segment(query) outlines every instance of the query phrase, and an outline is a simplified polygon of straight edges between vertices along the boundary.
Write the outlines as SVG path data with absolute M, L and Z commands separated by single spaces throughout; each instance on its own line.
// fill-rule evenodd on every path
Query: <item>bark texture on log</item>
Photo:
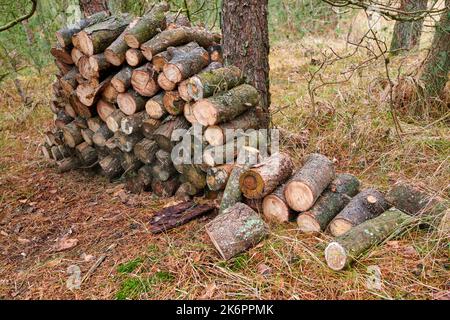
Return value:
M 173 196 L 178 188 L 180 183 L 179 182 L 178 177 L 174 177 L 169 180 L 163 182 L 156 179 L 153 179 L 151 185 L 153 193 L 158 196 L 163 198 L 167 198 Z
M 123 93 L 126 92 L 131 85 L 131 78 L 133 69 L 129 66 L 124 66 L 116 75 L 115 74 L 111 80 L 111 83 L 114 87 L 119 93 Z
M 174 83 L 178 83 L 201 71 L 203 68 L 209 64 L 209 57 L 208 53 L 203 47 L 198 47 L 182 55 L 178 55 L 171 59 L 169 63 L 165 64 L 163 68 L 164 74 L 168 80 Z
M 225 189 L 228 179 L 234 166 L 233 164 L 225 164 L 220 166 L 208 168 L 206 181 L 209 189 L 213 191 L 217 191 Z
M 269 108 L 270 104 L 269 81 L 269 61 L 268 57 L 269 53 L 268 16 L 268 0 L 228 0 L 223 2 L 222 7 L 222 31 L 223 35 L 222 44 L 224 61 L 228 65 L 234 65 L 240 68 L 243 72 L 248 82 L 256 88 L 261 96 L 261 107 L 263 111 L 260 118 L 261 127 L 267 127 L 269 123 Z
M 228 179 L 221 201 L 219 209 L 219 214 L 221 214 L 227 209 L 231 207 L 242 200 L 242 194 L 241 190 L 239 186 L 239 179 L 242 173 L 248 169 L 248 165 L 235 165 L 232 170 Z
M 323 155 L 315 153 L 308 155 L 303 166 L 293 176 L 288 182 L 284 191 L 285 197 L 290 207 L 296 211 L 305 211 L 311 208 L 315 202 L 335 176 L 334 167 L 333 162 Z
M 132 21 L 118 37 L 105 49 L 104 53 L 106 58 L 108 62 L 115 66 L 119 66 L 123 64 L 125 60 L 126 56 L 126 51 L 128 50 L 128 46 L 124 38 L 127 31 L 135 26 L 138 21 L 137 18 Z
M 158 146 L 156 142 L 152 140 L 145 138 L 139 142 L 135 145 L 134 149 L 134 153 L 139 160 L 145 164 L 150 164 L 154 161 L 156 152 L 159 150 Z
M 143 122 L 148 118 L 148 114 L 144 111 L 142 111 L 132 115 L 122 118 L 121 123 L 121 131 L 127 135 L 139 132 L 141 130 Z
M 346 206 L 353 196 L 357 195 L 360 183 L 358 179 L 354 176 L 350 174 L 339 174 L 331 183 L 318 199 L 311 209 L 299 215 L 297 219 L 297 223 L 301 231 L 306 233 L 319 232 L 325 230 L 333 218 Z
M 393 233 L 406 225 L 411 219 L 411 217 L 395 208 L 392 208 L 373 219 L 366 221 L 355 227 L 345 234 L 337 238 L 326 247 L 325 252 L 325 260 L 330 268 L 337 271 L 341 270 L 350 265 L 353 260 L 357 258 L 373 246 L 381 242 Z
M 379 215 L 388 209 L 389 205 L 382 194 L 378 191 L 372 188 L 369 188 L 364 190 L 352 198 L 351 200 L 337 216 L 330 222 L 330 231 L 333 236 L 339 236 L 349 231 L 353 227 L 358 225 L 365 221 L 373 218 Z
M 81 132 L 80 128 L 76 126 L 77 125 L 73 122 L 72 122 L 68 124 L 63 128 L 64 140 L 65 142 L 69 147 L 74 148 L 79 144 L 84 141 Z
M 164 151 L 170 152 L 176 143 L 175 141 L 172 141 L 172 134 L 175 130 L 182 129 L 187 130 L 189 127 L 189 123 L 181 116 L 177 116 L 175 117 L 171 116 L 163 121 L 163 123 L 155 130 L 153 135 L 155 140 L 161 149 L 166 150 Z
M 257 244 L 268 235 L 268 229 L 264 222 L 256 212 L 246 205 L 242 203 L 238 203 L 229 208 L 222 214 L 220 214 L 206 226 L 206 230 L 211 240 L 223 259 L 227 260 L 248 249 Z
M 109 155 L 101 160 L 100 161 L 99 163 L 106 177 L 110 178 L 108 179 L 113 179 L 119 177 L 124 171 L 121 165 L 122 159 L 121 161 L 121 157 L 113 155 Z

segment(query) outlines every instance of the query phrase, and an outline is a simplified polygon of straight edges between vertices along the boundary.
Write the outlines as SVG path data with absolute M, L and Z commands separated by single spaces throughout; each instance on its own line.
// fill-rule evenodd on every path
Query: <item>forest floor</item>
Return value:
M 150 194 L 136 195 L 126 194 L 121 182 L 109 183 L 103 178 L 84 172 L 72 172 L 61 175 L 40 156 L 39 147 L 43 134 L 53 124 L 49 107 L 51 77 L 46 76 L 47 71 L 42 76 L 22 79 L 34 100 L 34 109 L 23 108 L 12 86 L 0 88 L 0 299 L 320 299 L 449 299 L 450 295 L 449 239 L 437 236 L 432 230 L 413 228 L 397 239 L 391 239 L 360 259 L 351 269 L 341 272 L 333 272 L 324 264 L 323 247 L 330 238 L 327 234 L 308 236 L 297 231 L 295 224 L 272 225 L 270 237 L 247 252 L 227 262 L 222 262 L 204 232 L 205 218 L 160 235 L 152 235 L 147 229 L 149 219 L 154 211 L 168 203 L 154 198 Z M 374 63 L 362 70 L 350 80 L 337 86 L 326 86 L 319 90 L 314 112 L 308 94 L 308 71 L 314 63 L 312 57 L 320 59 L 320 51 L 332 42 L 333 48 L 344 48 L 343 42 L 322 38 L 306 38 L 300 42 L 285 42 L 274 45 L 271 51 L 271 76 L 272 110 L 275 124 L 295 132 L 308 132 L 310 140 L 306 149 L 289 150 L 296 160 L 308 153 L 317 151 L 335 159 L 338 172 L 351 172 L 360 178 L 364 186 L 374 186 L 385 192 L 398 178 L 425 185 L 432 193 L 449 198 L 449 166 L 450 132 L 448 125 L 442 119 L 417 121 L 399 115 L 402 134 L 397 135 L 389 104 L 383 101 L 383 90 L 376 80 L 384 76 L 384 63 Z M 105 261 L 77 288 L 68 289 L 67 284 L 77 278 L 79 269 L 82 278 L 100 257 L 106 253 Z M 348 61 L 338 62 L 327 70 L 327 79 L 337 79 L 344 66 L 366 58 L 357 54 Z M 368 287 L 373 267 L 381 271 L 381 287 Z M 408 58 L 407 65 L 412 68 L 420 62 L 420 54 Z

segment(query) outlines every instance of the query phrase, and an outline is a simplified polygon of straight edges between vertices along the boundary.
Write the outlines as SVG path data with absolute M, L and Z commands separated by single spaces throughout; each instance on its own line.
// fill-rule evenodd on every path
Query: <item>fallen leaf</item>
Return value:
M 78 239 L 74 238 L 63 238 L 59 240 L 55 246 L 55 247 L 54 251 L 58 252 L 71 249 L 71 248 L 75 247 L 78 243 Z

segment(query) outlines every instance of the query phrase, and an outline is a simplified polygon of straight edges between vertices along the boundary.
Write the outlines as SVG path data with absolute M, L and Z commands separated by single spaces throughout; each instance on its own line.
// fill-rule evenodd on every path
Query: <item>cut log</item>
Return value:
M 71 104 L 68 103 L 64 105 L 64 110 L 70 117 L 75 118 L 77 117 L 77 113 L 76 111 Z
M 171 61 L 164 66 L 163 70 L 164 74 L 169 81 L 176 83 L 178 83 L 201 71 L 205 67 L 209 64 L 209 55 L 207 51 L 201 47 L 198 47 L 182 55 L 178 55 L 174 57 Z
M 147 99 L 135 91 L 131 89 L 124 93 L 120 93 L 117 98 L 117 103 L 121 111 L 126 115 L 131 115 L 136 113 L 145 109 L 145 106 Z
M 381 242 L 395 232 L 405 227 L 411 221 L 411 217 L 395 208 L 392 208 L 375 218 L 364 222 L 343 235 L 337 238 L 326 247 L 325 252 L 325 260 L 330 268 L 337 271 L 341 270 L 350 265 L 352 261 L 372 247 Z
M 64 63 L 60 61 L 55 59 L 54 61 L 59 71 L 59 74 L 55 75 L 60 78 L 68 73 L 73 67 L 73 65 L 69 65 Z
M 124 66 L 117 74 L 112 77 L 111 83 L 117 91 L 117 92 L 122 93 L 126 92 L 131 85 L 131 78 L 133 69 L 128 66 Z
M 350 199 L 358 193 L 360 183 L 356 177 L 350 174 L 339 174 L 322 194 L 311 209 L 299 215 L 297 221 L 298 226 L 301 231 L 307 233 L 320 232 L 326 229 L 328 225 L 337 214 L 349 203 Z
M 128 46 L 132 48 L 139 48 L 141 44 L 147 41 L 152 38 L 165 28 L 166 20 L 165 14 L 169 9 L 169 5 L 164 2 L 153 7 L 148 11 L 141 17 L 137 21 L 134 26 L 128 29 L 125 34 L 125 40 Z
M 81 132 L 81 134 L 85 142 L 89 145 L 93 145 L 93 140 L 92 140 L 94 133 L 92 130 L 88 129 L 82 129 Z
M 58 43 L 57 45 L 51 48 L 50 53 L 58 60 L 66 64 L 70 65 L 74 64 L 74 62 L 71 56 L 71 55 L 70 51 L 69 51 L 63 47 L 61 47 Z
M 74 119 L 73 123 L 80 129 L 84 129 L 88 128 L 87 125 L 87 120 L 82 117 L 78 116 Z
M 141 51 L 142 50 L 130 48 L 132 49 L 128 49 L 125 54 L 125 58 L 126 60 L 128 65 L 135 67 L 141 65 L 145 60 L 145 58 L 142 53 Z
M 206 173 L 201 170 L 197 165 L 191 164 L 185 164 L 181 165 L 183 166 L 182 170 L 184 178 L 189 182 L 193 184 L 193 186 L 199 189 L 204 189 L 206 186 Z
M 72 122 L 68 124 L 63 128 L 64 140 L 65 142 L 69 147 L 74 148 L 79 144 L 84 141 L 79 127 L 77 127 L 75 123 L 73 122 Z
M 160 126 L 154 131 L 153 136 L 159 147 L 160 148 L 170 153 L 176 141 L 172 141 L 172 133 L 176 130 L 182 129 L 187 130 L 190 126 L 188 122 L 181 116 L 172 117 L 166 118 Z
M 293 176 L 287 184 L 284 192 L 286 200 L 291 208 L 297 211 L 305 211 L 311 208 L 317 199 L 329 184 L 335 177 L 333 162 L 326 157 L 320 154 L 313 153 L 313 154 L 308 155 L 303 166 Z
M 178 93 L 181 99 L 182 99 L 186 102 L 188 102 L 192 101 L 192 100 L 188 93 L 187 88 L 188 80 L 184 80 L 178 84 Z
M 88 59 L 90 68 L 90 71 L 89 78 L 99 78 L 104 77 L 106 73 L 110 72 L 111 68 L 111 63 L 106 60 L 105 55 L 104 53 L 100 53 L 89 57 Z
M 275 189 L 273 193 L 264 197 L 262 204 L 262 212 L 267 220 L 272 221 L 279 223 L 283 223 L 293 221 L 297 215 L 297 213 L 289 207 L 284 196 L 284 192 L 285 184 L 282 184 Z
M 195 117 L 199 123 L 205 126 L 215 125 L 216 124 L 229 121 L 241 114 L 250 108 L 258 105 L 260 98 L 258 91 L 253 87 L 247 84 L 243 84 L 224 93 L 205 99 L 197 101 L 193 106 L 193 112 Z
M 148 114 L 144 111 L 142 111 L 132 115 L 122 118 L 121 123 L 121 131 L 127 135 L 135 133 L 140 131 L 142 127 L 143 122 L 148 118 Z
M 65 110 L 62 109 L 58 111 L 58 112 L 55 116 L 54 122 L 56 127 L 59 129 L 63 129 L 66 125 L 73 121 L 73 118 L 66 113 Z
M 122 163 L 121 162 L 122 167 L 126 173 L 132 172 L 136 172 L 142 165 L 142 163 L 137 158 L 134 154 L 134 153 L 127 152 L 123 154 Z M 137 177 L 134 178 L 137 179 Z
M 206 181 L 208 186 L 210 190 L 215 191 L 217 191 L 225 189 L 228 179 L 234 166 L 233 164 L 226 164 L 221 166 L 208 168 L 207 173 Z
M 106 145 L 106 141 L 114 135 L 114 133 L 110 130 L 106 124 L 102 124 L 94 134 L 92 137 L 92 141 L 96 146 L 103 147 Z
M 184 108 L 185 102 L 180 96 L 178 91 L 166 91 L 163 98 L 163 104 L 165 109 L 169 114 L 174 115 L 178 115 L 182 113 Z
M 114 106 L 114 105 L 103 100 L 99 100 L 96 106 L 97 112 L 99 116 L 102 121 L 106 122 L 107 118 L 115 111 L 117 110 Z
M 115 134 L 116 142 L 118 148 L 123 152 L 132 152 L 136 144 L 143 139 L 143 136 L 141 132 L 137 132 L 129 135 L 123 133 L 119 131 L 118 130 Z
M 331 222 L 329 227 L 330 231 L 333 236 L 341 236 L 353 227 L 358 225 L 365 221 L 373 218 L 379 215 L 388 209 L 389 205 L 382 194 L 374 189 L 370 188 L 364 190 L 351 199 L 351 200 L 344 208 Z
M 104 53 L 106 58 L 108 62 L 115 66 L 119 66 L 123 64 L 126 58 L 126 51 L 128 50 L 128 46 L 125 40 L 125 36 L 126 32 L 135 26 L 138 21 L 138 18 L 135 18 L 117 38 L 105 49 Z
M 97 158 L 98 159 L 96 150 L 86 142 L 83 142 L 76 146 L 76 153 L 78 157 L 82 162 L 84 166 L 90 166 L 97 162 Z
M 164 117 L 168 114 L 165 109 L 163 103 L 163 99 L 164 93 L 160 93 L 147 101 L 145 107 L 146 111 L 151 118 L 156 119 L 160 119 Z
M 193 185 L 193 184 L 189 182 L 185 182 L 180 185 L 175 194 L 175 197 L 179 199 L 187 199 L 196 195 L 201 191 Z
M 218 165 L 224 164 L 231 163 L 235 162 L 236 157 L 238 163 L 249 163 L 252 165 L 257 164 L 260 160 L 259 150 L 253 147 L 248 145 L 249 142 L 246 136 L 241 136 L 234 139 L 227 141 L 227 143 L 223 145 L 217 146 L 211 146 L 204 149 L 203 158 L 203 162 L 206 167 L 214 167 Z M 258 143 L 258 140 L 254 141 Z
M 222 214 L 220 214 L 206 226 L 207 233 L 211 240 L 223 259 L 227 260 L 248 249 L 257 244 L 269 234 L 268 229 L 264 222 L 256 212 L 246 205 L 242 203 L 238 203 L 229 208 Z
M 240 69 L 234 66 L 230 66 L 226 67 L 220 68 L 206 72 L 204 72 L 189 79 L 187 87 L 188 93 L 193 100 L 197 101 L 231 89 L 243 83 L 243 75 Z
M 62 158 L 66 158 L 70 157 L 74 155 L 73 149 L 69 147 L 66 145 L 58 145 L 57 148 L 58 153 L 62 155 Z M 52 155 L 55 151 L 56 152 L 54 148 L 52 148 Z
M 168 48 L 178 46 L 192 42 L 196 42 L 205 49 L 215 43 L 219 43 L 221 38 L 219 34 L 210 33 L 209 31 L 200 28 L 180 27 L 175 29 L 165 30 L 141 45 L 141 49 L 147 60 L 151 61 L 154 55 L 164 51 Z
M 229 122 L 207 127 L 204 134 L 206 140 L 209 144 L 213 146 L 217 146 L 225 144 L 227 140 L 234 137 L 235 132 L 238 130 L 258 129 L 260 125 L 259 120 L 254 110 L 249 110 Z M 227 131 L 225 130 L 230 130 L 231 136 L 227 138 Z
M 111 180 L 120 176 L 121 176 L 124 171 L 121 165 L 122 159 L 121 161 L 121 157 L 114 155 L 110 155 L 100 160 L 100 162 L 99 163 L 104 175 Z
M 156 152 L 157 152 L 159 148 L 156 142 L 152 140 L 145 138 L 139 142 L 135 145 L 134 149 L 134 153 L 139 160 L 145 164 L 150 164 L 154 161 Z
M 158 54 L 153 57 L 152 62 L 154 69 L 159 73 L 161 73 L 166 63 L 167 64 L 169 62 L 172 57 L 172 56 L 168 51 L 164 51 Z
M 176 191 L 180 184 L 178 178 L 179 177 L 172 177 L 170 180 L 164 181 L 165 182 L 155 179 L 152 180 L 151 186 L 153 193 L 159 197 L 164 198 L 168 198 L 174 195 Z
M 222 46 L 220 45 L 213 45 L 209 47 L 208 47 L 207 51 L 208 51 L 210 57 L 210 61 L 214 62 L 223 63 L 223 55 Z
M 81 58 L 85 56 L 84 55 L 79 49 L 74 47 L 71 51 L 71 56 L 72 60 L 77 67 L 78 67 L 78 63 Z
M 60 151 L 58 147 L 59 146 L 55 146 L 49 147 L 49 146 L 44 144 L 42 147 L 42 151 L 45 158 L 48 159 L 52 159 L 56 161 L 60 161 L 60 160 L 64 159 L 64 157 Z
M 170 162 L 163 164 L 157 164 L 152 167 L 152 169 L 153 177 L 159 180 L 160 181 L 166 181 L 170 178 L 176 174 L 176 172 L 174 168 Z
M 145 120 L 144 120 L 142 124 L 142 132 L 145 137 L 153 140 L 154 132 L 161 124 L 161 121 L 156 119 L 152 119 L 150 118 Z
M 111 16 L 96 24 L 87 27 L 77 34 L 78 47 L 85 55 L 90 56 L 104 51 L 114 40 L 120 36 L 120 35 L 131 22 L 131 16 L 127 14 L 124 14 L 120 16 Z
M 94 132 L 95 132 L 105 123 L 98 117 L 94 117 L 87 119 L 87 124 L 88 128 Z
M 81 20 L 74 25 L 66 27 L 57 31 L 55 35 L 58 42 L 62 47 L 70 47 L 72 44 L 72 37 L 83 29 L 88 27 L 94 24 L 96 24 L 103 20 L 107 18 L 109 14 L 105 11 L 101 11 Z
M 289 155 L 282 153 L 276 153 L 266 159 L 262 162 L 242 174 L 240 178 L 240 187 L 245 197 L 252 199 L 261 199 L 272 192 L 278 185 L 282 183 L 292 175 L 294 165 Z
M 105 87 L 102 92 L 101 99 L 102 99 L 107 102 L 112 103 L 116 103 L 117 99 L 119 93 L 118 92 L 111 83 L 108 83 Z
M 111 80 L 111 77 L 109 77 L 104 80 L 97 86 L 93 86 L 93 85 L 89 83 L 77 85 L 79 86 L 76 89 L 76 93 L 79 99 L 84 105 L 88 106 L 92 106 L 99 98 L 102 91 L 105 87 Z
M 82 164 L 81 163 L 80 159 L 79 159 L 76 157 L 70 157 L 64 159 L 58 163 L 58 173 L 63 173 L 80 168 Z
M 120 110 L 114 110 L 107 118 L 105 122 L 109 129 L 111 131 L 114 133 L 118 131 L 119 130 L 121 125 L 121 121 L 126 115 Z
M 187 201 L 164 209 L 154 214 L 150 221 L 150 226 L 149 231 L 155 234 L 167 231 L 174 228 L 185 224 L 195 219 L 210 213 L 213 211 L 214 207 L 213 203 L 196 204 L 195 202 L 191 201 Z
M 137 177 L 128 180 L 126 186 L 127 190 L 128 190 L 133 193 L 138 194 L 139 194 L 145 191 L 150 191 L 152 178 L 151 167 L 148 165 L 143 165 L 143 166 L 139 168 L 138 172 Z
M 231 207 L 242 200 L 242 194 L 241 190 L 239 186 L 239 181 L 240 175 L 248 169 L 248 166 L 244 165 L 234 165 L 227 182 L 221 201 L 219 209 L 219 214 L 223 213 L 227 209 Z
M 131 80 L 131 84 L 133 87 L 133 89 L 141 95 L 147 97 L 151 97 L 155 95 L 160 90 L 159 86 L 157 82 L 157 74 L 150 63 L 146 64 L 133 70 Z
M 193 113 L 193 107 L 192 109 L 193 104 L 189 102 L 184 103 L 183 114 L 187 121 L 191 123 L 191 124 L 195 124 L 198 123 Z
M 60 83 L 62 88 L 67 95 L 71 94 L 77 87 L 78 85 L 78 81 L 77 83 L 76 77 L 78 73 L 78 68 L 74 67 L 72 67 L 69 72 L 68 72 L 60 79 Z
M 157 82 L 159 86 L 159 87 L 166 91 L 171 91 L 175 89 L 177 85 L 176 83 L 169 81 L 166 77 L 164 73 L 161 73 L 158 75 Z

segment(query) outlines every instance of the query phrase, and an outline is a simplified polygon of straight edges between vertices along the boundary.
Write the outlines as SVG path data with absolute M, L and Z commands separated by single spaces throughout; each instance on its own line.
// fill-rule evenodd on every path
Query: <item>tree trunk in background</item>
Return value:
M 80 8 L 85 18 L 86 17 L 90 16 L 93 14 L 98 12 L 105 11 L 109 12 L 108 4 L 108 0 L 79 0 L 79 2 Z
M 223 54 L 226 65 L 234 65 L 242 69 L 248 83 L 257 88 L 260 93 L 262 98 L 261 105 L 262 112 L 259 116 L 262 127 L 267 127 L 270 121 L 269 116 L 270 97 L 269 88 L 269 49 L 267 0 L 224 0 L 222 6 L 222 35 Z
M 448 79 L 448 73 L 450 69 L 450 0 L 446 0 L 447 10 L 441 14 L 440 20 L 436 23 L 436 28 L 431 47 L 430 52 L 424 64 L 424 68 L 421 77 L 421 79 L 424 85 L 424 95 L 427 97 L 438 98 L 442 93 Z
M 396 21 L 390 48 L 390 51 L 394 54 L 402 53 L 402 51 L 406 51 L 410 50 L 419 44 L 424 20 L 421 19 L 416 21 Z M 400 10 L 408 12 L 422 11 L 427 9 L 427 0 L 401 0 Z

